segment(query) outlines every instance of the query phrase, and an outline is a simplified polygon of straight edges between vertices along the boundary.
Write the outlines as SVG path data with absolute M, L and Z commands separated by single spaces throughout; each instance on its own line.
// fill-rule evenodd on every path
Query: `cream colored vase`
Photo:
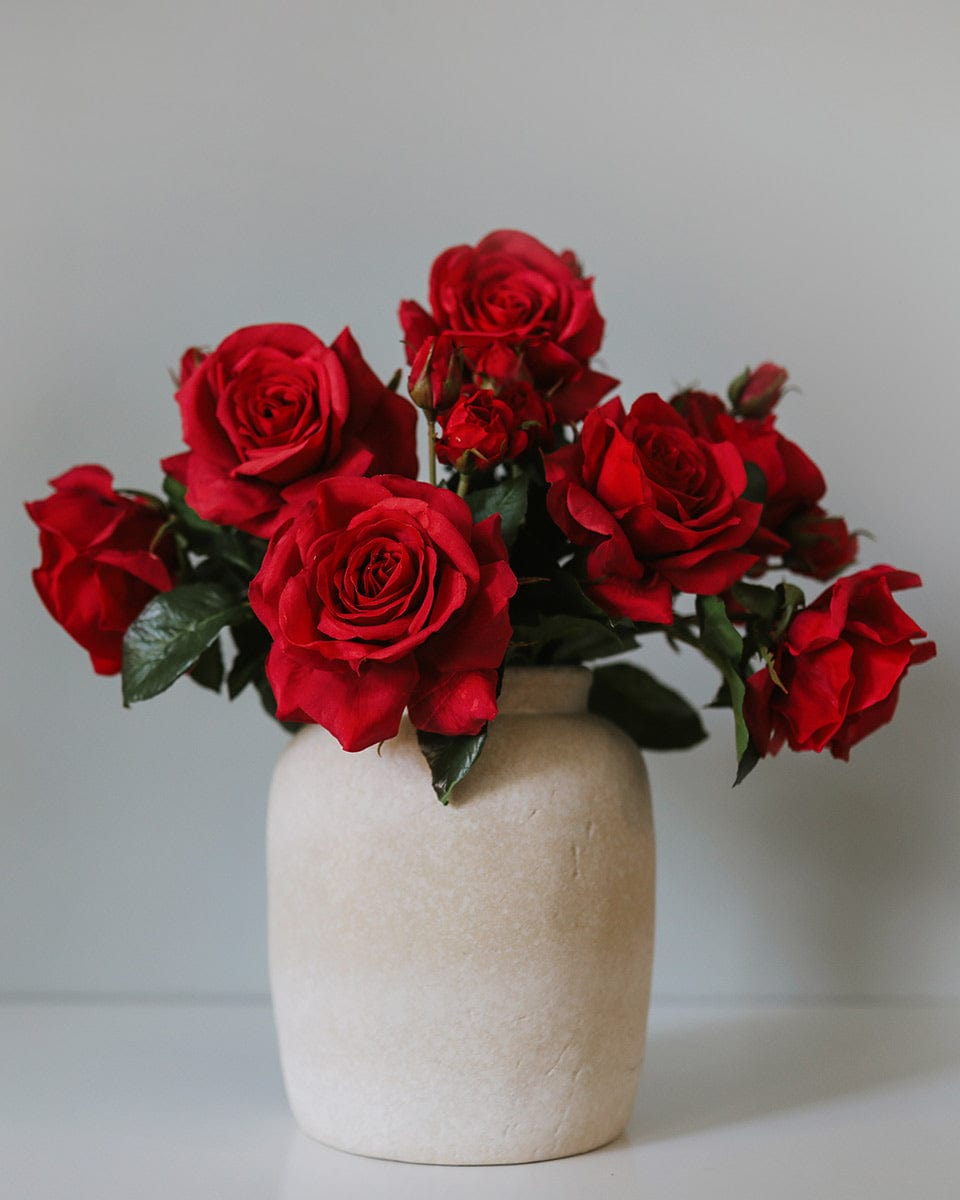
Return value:
M 284 1076 L 292 1110 L 304 1132 L 334 1147 L 370 1156 L 423 1163 L 486 1164 L 542 1160 L 584 1152 L 618 1137 L 630 1117 L 643 1055 L 652 959 L 654 904 L 654 846 L 647 778 L 641 754 L 623 732 L 586 711 L 590 672 L 577 667 L 514 669 L 506 674 L 498 715 L 478 763 L 446 809 L 436 801 L 414 731 L 405 720 L 398 737 L 376 749 L 349 755 L 319 726 L 303 729 L 283 752 L 274 776 L 268 820 L 269 941 L 273 999 Z

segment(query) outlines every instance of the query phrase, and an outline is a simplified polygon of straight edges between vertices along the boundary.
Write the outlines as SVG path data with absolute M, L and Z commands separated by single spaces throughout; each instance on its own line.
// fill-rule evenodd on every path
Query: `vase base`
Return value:
M 599 1150 L 617 1141 L 625 1131 L 625 1124 L 614 1133 L 600 1137 L 566 1137 L 563 1142 L 537 1146 L 532 1144 L 522 1147 L 476 1147 L 472 1152 L 463 1150 L 447 1153 L 422 1146 L 405 1151 L 401 1148 L 352 1143 L 312 1131 L 298 1119 L 297 1123 L 301 1133 L 312 1141 L 339 1152 L 362 1158 L 429 1166 L 482 1166 L 519 1165 L 574 1157 Z

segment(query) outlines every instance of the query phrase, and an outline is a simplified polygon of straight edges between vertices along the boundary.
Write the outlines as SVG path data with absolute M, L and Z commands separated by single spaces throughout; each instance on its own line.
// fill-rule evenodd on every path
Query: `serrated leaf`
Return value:
M 513 545 L 523 523 L 527 511 L 528 481 L 526 474 L 507 479 L 490 487 L 468 493 L 466 499 L 472 511 L 475 523 L 479 523 L 495 513 L 500 513 L 502 534 L 508 548 Z
M 219 637 L 217 637 L 199 657 L 194 664 L 189 673 L 192 681 L 219 694 L 223 681 L 224 675 L 224 666 Z
M 165 690 L 197 661 L 226 625 L 246 619 L 250 608 L 228 590 L 214 583 L 190 583 L 157 595 L 146 606 L 127 631 L 123 644 L 122 690 L 124 705 L 151 698 Z
M 624 731 L 642 748 L 659 750 L 688 748 L 704 740 L 707 735 L 698 713 L 683 696 L 667 687 L 646 671 L 630 663 L 618 663 L 594 669 L 588 705 L 589 710 L 610 720 Z
M 452 736 L 417 731 L 419 746 L 431 770 L 432 786 L 441 804 L 447 805 L 454 789 L 467 775 L 479 757 L 487 735 L 487 726 L 479 734 Z

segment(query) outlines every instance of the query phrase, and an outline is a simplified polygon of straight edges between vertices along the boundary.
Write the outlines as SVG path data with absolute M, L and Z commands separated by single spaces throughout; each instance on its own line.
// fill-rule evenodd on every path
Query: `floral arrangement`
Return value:
M 826 583 L 855 563 L 859 537 L 821 505 L 827 488 L 819 468 L 776 424 L 788 373 L 769 361 L 734 378 L 725 398 L 692 388 L 668 398 L 647 392 L 629 404 L 605 397 L 619 382 L 591 366 L 605 331 L 592 283 L 570 250 L 557 255 L 526 233 L 501 231 L 441 253 L 429 274 L 429 311 L 411 300 L 400 304 L 411 402 L 373 374 L 348 328 L 328 346 L 302 326 L 275 323 L 239 329 L 210 351 L 191 348 L 181 358 L 176 394 L 187 451 L 163 460 L 163 497 L 115 487 L 105 467 L 82 465 L 51 481 L 53 495 L 26 505 L 40 532 L 42 563 L 32 576 L 43 603 L 104 674 L 121 673 L 125 705 L 158 695 L 182 675 L 232 698 L 252 685 L 271 714 L 290 727 L 318 722 L 352 752 L 392 738 L 407 711 L 443 802 L 481 753 L 505 666 L 591 663 L 633 650 L 648 633 L 696 648 L 717 667 L 722 683 L 713 703 L 733 710 L 738 783 L 761 758 L 787 746 L 847 758 L 852 746 L 892 717 L 907 669 L 935 655 L 935 646 L 893 597 L 921 580 L 884 564 L 839 577 L 810 603 L 784 572 Z M 631 660 L 595 668 L 589 704 L 645 747 L 679 749 L 706 736 L 696 708 Z M 416 424 L 419 409 L 429 434 L 429 482 L 417 481 Z

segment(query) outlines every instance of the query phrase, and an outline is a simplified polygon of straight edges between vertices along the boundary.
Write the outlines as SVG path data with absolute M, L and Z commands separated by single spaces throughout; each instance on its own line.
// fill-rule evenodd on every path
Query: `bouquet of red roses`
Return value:
M 591 663 L 635 649 L 640 635 L 657 633 L 700 650 L 721 673 L 716 705 L 733 710 L 739 782 L 760 758 L 784 745 L 847 758 L 852 745 L 892 718 L 902 677 L 936 650 L 892 594 L 920 583 L 918 576 L 883 564 L 840 577 L 810 603 L 784 572 L 826 582 L 856 562 L 858 536 L 822 506 L 826 485 L 815 463 L 776 424 L 788 374 L 771 362 L 743 372 L 721 397 L 698 390 L 602 400 L 619 382 L 591 368 L 605 329 L 590 279 L 569 250 L 558 255 L 527 234 L 503 230 L 440 254 L 430 272 L 429 311 L 410 300 L 400 304 L 412 404 L 374 374 L 347 328 L 328 346 L 300 325 L 276 324 L 241 328 L 212 351 L 191 348 L 182 356 L 176 393 L 187 451 L 164 460 L 163 497 L 116 488 L 105 467 L 79 465 L 53 481 L 54 495 L 26 506 L 40 530 L 42 561 L 33 578 L 44 604 L 105 674 L 122 672 L 124 704 L 151 698 L 183 676 L 232 698 L 252 684 L 269 712 L 290 727 L 319 722 L 352 752 L 395 736 L 405 710 L 416 729 L 441 800 L 466 775 L 482 748 L 505 666 Z M 706 736 L 695 708 L 631 660 L 595 667 L 589 707 L 616 723 L 645 748 L 691 746 Z M 429 434 L 429 482 L 417 482 L 416 425 L 419 408 Z

